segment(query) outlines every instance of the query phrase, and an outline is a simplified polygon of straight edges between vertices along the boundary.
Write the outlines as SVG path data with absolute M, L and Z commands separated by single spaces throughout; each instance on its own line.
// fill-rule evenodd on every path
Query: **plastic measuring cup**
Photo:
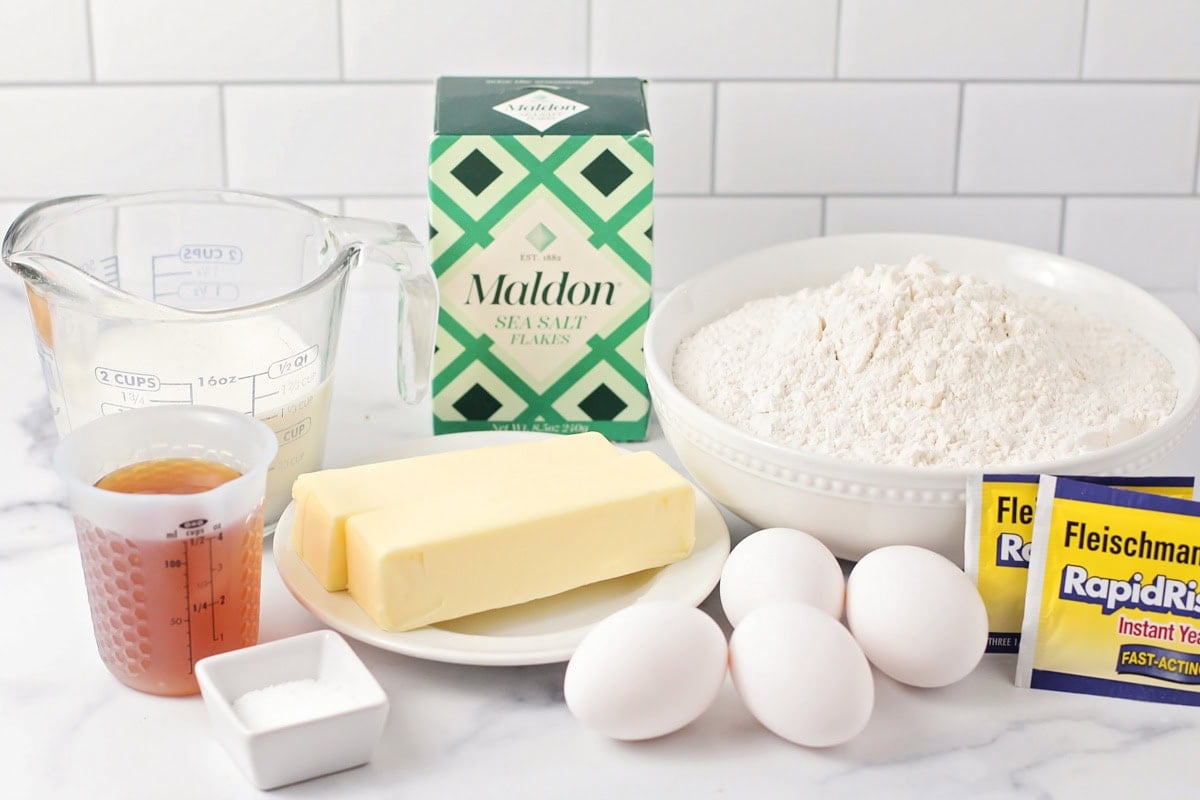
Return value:
M 268 479 L 266 521 L 271 528 L 288 502 L 295 476 L 321 468 L 341 314 L 349 272 L 363 260 L 394 268 L 401 287 L 398 319 L 397 376 L 401 394 L 408 403 L 420 400 L 428 385 L 438 309 L 437 285 L 417 238 L 403 225 L 333 216 L 282 198 L 230 191 L 168 191 L 143 194 L 65 198 L 35 205 L 15 221 L 3 241 L 3 260 L 26 281 L 35 339 L 59 436 L 93 419 L 141 407 L 194 404 L 230 408 L 260 418 L 276 432 L 280 448 Z
M 105 666 L 127 686 L 157 695 L 184 695 L 198 692 L 193 665 L 203 657 L 255 644 L 258 638 L 264 495 L 268 468 L 277 451 L 277 438 L 270 428 L 250 416 L 217 407 L 165 406 L 101 418 L 76 429 L 59 444 L 53 462 L 65 484 L 74 517 L 97 646 Z M 96 481 L 129 464 L 161 458 L 199 458 L 235 468 L 242 475 L 210 490 L 191 494 L 127 494 L 96 488 Z

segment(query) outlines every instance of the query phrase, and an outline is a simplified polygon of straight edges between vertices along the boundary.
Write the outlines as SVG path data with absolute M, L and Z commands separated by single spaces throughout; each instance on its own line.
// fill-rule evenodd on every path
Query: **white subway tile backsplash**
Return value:
M 427 84 L 403 85 L 230 86 L 225 89 L 225 115 L 230 185 L 242 188 L 297 195 L 418 193 L 425 191 L 429 142 L 432 128 L 433 87 Z
M 655 200 L 654 241 L 654 283 L 659 289 L 674 286 L 729 258 L 774 244 L 816 236 L 820 234 L 821 216 L 820 200 L 815 198 L 732 198 L 710 197 L 697 198 L 665 197 Z
M 592 74 L 633 74 L 653 78 L 695 78 L 828 77 L 834 73 L 837 0 L 694 0 L 685 4 L 674 0 L 592 0 Z
M 1085 0 L 906 0 L 843 0 L 840 25 L 839 76 L 859 78 L 1073 78 L 1078 74 Z
M 86 0 L 0 0 L 0 82 L 34 82 L 87 81 L 90 77 Z
M 1196 164 L 1200 87 L 1183 85 L 978 84 L 966 86 L 963 112 L 958 190 L 965 192 L 1026 193 L 1168 193 L 1191 192 Z
M 736 193 L 927 193 L 951 191 L 953 182 L 958 88 L 952 84 L 843 83 L 721 83 L 718 92 L 716 191 Z
M 829 197 L 826 202 L 824 233 L 829 235 L 868 232 L 914 232 L 959 235 L 1006 241 L 1057 252 L 1061 222 L 1061 202 L 1056 198 L 900 197 Z
M 1157 288 L 1196 288 L 1200 264 L 1200 197 L 1177 198 L 1069 198 L 1067 202 L 1063 254 L 1115 272 L 1141 285 Z
M 713 85 L 709 83 L 672 83 L 648 82 L 647 87 L 647 98 L 651 129 L 655 146 L 655 191 L 660 194 L 681 193 L 707 193 L 711 187 L 713 113 Z
M 11 225 L 21 213 L 37 201 L 32 200 L 26 201 L 4 201 L 0 202 L 0 239 L 1 241 Z
M 440 75 L 579 75 L 587 73 L 587 6 L 585 0 L 523 0 L 519 4 L 481 2 L 477 0 L 440 0 L 436 2 L 402 3 L 391 0 L 342 0 L 343 27 L 347 79 L 407 79 L 430 80 Z
M 97 80 L 105 81 L 240 81 L 290 79 L 335 79 L 339 76 L 337 0 L 307 0 L 301 4 L 290 0 L 173 0 L 168 5 L 156 0 L 91 0 Z
M 1194 290 L 1155 290 L 1150 292 L 1173 311 L 1195 332 L 1200 333 L 1200 295 Z
M 60 88 L 0 88 L 0 192 L 12 197 L 45 196 L 78 193 L 124 191 L 183 186 L 218 186 L 222 179 L 218 95 L 216 87 L 100 87 Z
M 647 89 L 656 151 L 656 284 L 661 289 L 746 250 L 808 235 L 914 230 L 1000 239 L 1066 253 L 1149 285 L 1200 328 L 1200 0 L 587 0 L 443 0 L 426 3 L 372 0 L 0 0 L 0 233 L 33 199 L 71 193 L 219 184 L 298 197 L 324 212 L 403 221 L 425 238 L 427 163 L 435 77 L 443 74 L 638 75 L 652 79 Z M 386 271 L 364 270 L 380 287 L 394 284 Z
M 1200 79 L 1200 3 L 1195 0 L 1090 0 L 1087 22 L 1086 49 L 1084 54 L 1083 73 L 1086 78 L 1177 79 Z

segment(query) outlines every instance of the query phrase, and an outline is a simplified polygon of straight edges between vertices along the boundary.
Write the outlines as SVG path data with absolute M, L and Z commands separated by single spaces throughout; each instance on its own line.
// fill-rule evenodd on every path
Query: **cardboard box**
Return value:
M 539 79 L 446 77 L 438 80 L 434 136 L 430 156 L 430 248 L 441 294 L 433 399 L 435 433 L 487 430 L 516 430 L 570 433 L 595 430 L 618 442 L 645 439 L 650 406 L 644 374 L 642 340 L 651 300 L 653 152 L 642 81 L 634 78 Z

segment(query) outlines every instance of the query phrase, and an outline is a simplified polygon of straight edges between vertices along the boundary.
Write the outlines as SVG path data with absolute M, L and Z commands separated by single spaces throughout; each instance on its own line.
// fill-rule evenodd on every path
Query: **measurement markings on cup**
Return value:
M 211 640 L 214 642 L 218 641 L 216 617 L 216 609 L 214 569 L 213 537 L 207 537 L 209 556 L 209 583 L 211 626 Z
M 188 551 L 188 541 L 181 542 L 182 546 L 184 577 L 185 599 L 184 618 L 186 622 L 188 665 L 188 675 L 193 674 L 194 666 L 194 659 L 192 647 L 191 597 L 190 577 Z
M 187 398 L 150 398 L 148 402 L 160 404 L 181 404 L 190 405 L 194 403 L 194 395 L 191 383 L 175 382 L 162 382 L 161 387 L 184 387 L 187 392 Z
M 190 405 L 213 401 L 205 393 L 209 391 L 225 392 L 231 389 L 244 391 L 242 402 L 228 402 L 228 394 L 217 404 L 243 409 L 243 413 L 258 415 L 258 402 L 280 394 L 290 397 L 301 395 L 317 378 L 309 371 L 319 364 L 319 345 L 312 346 L 271 363 L 258 372 L 245 375 L 214 373 L 197 375 L 188 381 L 167 381 L 152 373 L 142 373 L 105 366 L 95 367 L 93 376 L 97 383 L 112 390 L 116 396 L 99 404 L 101 413 L 106 416 L 150 404 L 169 404 Z
M 303 384 L 291 387 L 274 388 L 270 391 L 259 394 L 259 379 L 275 381 L 294 375 L 318 364 L 320 349 L 319 345 L 314 344 L 304 350 L 273 362 L 263 371 L 240 377 L 244 380 L 249 379 L 251 383 L 251 414 L 258 415 L 257 402 L 283 393 L 294 394 L 303 389 Z
M 161 404 L 191 404 L 194 399 L 190 383 L 162 381 L 158 375 L 138 372 L 105 366 L 97 366 L 93 371 L 93 376 L 97 383 L 111 388 L 119 394 L 119 402 L 101 402 L 101 412 L 106 414 L 146 405 L 150 403 Z
M 156 301 L 163 297 L 178 296 L 178 291 L 170 292 L 164 292 L 159 290 L 159 280 L 172 277 L 187 276 L 191 274 L 189 270 L 165 272 L 160 270 L 159 263 L 160 259 L 176 258 L 177 254 L 167 254 L 163 255 L 151 255 L 151 296 Z
M 207 611 L 210 628 L 210 641 L 214 643 L 224 641 L 225 635 L 218 622 L 216 607 L 226 605 L 226 594 L 216 594 L 217 574 L 224 570 L 224 562 L 217 559 L 216 544 L 224 540 L 224 532 L 220 523 L 209 526 L 208 520 L 198 519 L 184 522 L 166 534 L 167 539 L 180 539 L 180 558 L 167 560 L 166 567 L 182 570 L 183 579 L 183 594 L 184 606 L 182 615 L 171 619 L 171 625 L 180 625 L 185 628 L 188 674 L 192 674 L 194 666 L 193 636 L 195 632 L 195 620 L 203 620 L 203 616 Z M 195 600 L 196 592 L 202 592 L 206 587 L 208 591 L 208 600 Z
M 186 244 L 174 252 L 151 256 L 151 295 L 156 300 L 167 297 L 176 297 L 193 301 L 214 301 L 227 302 L 237 300 L 240 295 L 240 285 L 235 281 L 223 280 L 222 268 L 241 264 L 244 253 L 239 245 L 199 244 Z M 173 282 L 168 282 L 172 278 L 180 279 Z M 170 266 L 161 263 L 168 262 Z
M 100 268 L 100 276 L 103 281 L 116 288 L 120 288 L 120 278 L 119 261 L 117 256 L 113 255 L 99 260 L 98 264 Z

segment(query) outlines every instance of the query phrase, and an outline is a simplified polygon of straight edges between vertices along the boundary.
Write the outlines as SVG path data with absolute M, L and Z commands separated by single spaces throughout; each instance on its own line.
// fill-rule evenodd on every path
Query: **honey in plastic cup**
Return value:
M 203 657 L 255 644 L 258 638 L 263 527 L 263 506 L 268 468 L 277 452 L 277 438 L 270 428 L 248 415 L 213 407 L 179 405 L 143 408 L 97 419 L 73 431 L 58 445 L 53 463 L 67 487 L 68 503 L 73 512 L 96 641 L 102 661 L 114 676 L 133 689 L 160 695 L 187 695 L 199 692 L 193 666 Z M 97 488 L 96 482 L 131 465 L 164 459 L 191 459 L 223 465 L 241 474 L 213 488 L 188 494 L 128 493 Z

